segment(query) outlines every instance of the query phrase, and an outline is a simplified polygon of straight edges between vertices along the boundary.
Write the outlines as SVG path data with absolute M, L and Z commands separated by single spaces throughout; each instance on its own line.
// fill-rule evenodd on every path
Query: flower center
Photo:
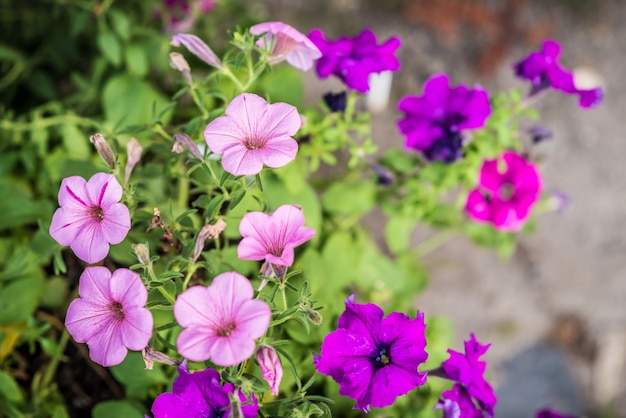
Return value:
M 244 143 L 245 147 L 249 150 L 254 150 L 258 149 L 263 148 L 263 143 L 255 138 L 245 138 Z
M 381 368 L 391 363 L 391 359 L 389 351 L 389 347 L 386 345 L 381 345 L 383 346 L 379 346 L 375 357 L 374 358 L 374 366 L 377 368 Z
M 119 302 L 112 302 L 109 306 L 109 308 L 114 318 L 118 321 L 122 321 L 125 319 L 125 315 L 123 309 L 123 305 Z
M 102 208 L 98 206 L 93 206 L 95 207 L 90 208 L 90 214 L 93 220 L 97 222 L 102 222 L 104 219 L 104 213 Z
M 232 321 L 218 328 L 216 332 L 216 335 L 220 337 L 229 337 L 236 328 L 236 324 Z
M 505 183 L 499 188 L 498 193 L 499 197 L 503 200 L 508 201 L 511 199 L 515 191 L 513 186 L 509 183 Z

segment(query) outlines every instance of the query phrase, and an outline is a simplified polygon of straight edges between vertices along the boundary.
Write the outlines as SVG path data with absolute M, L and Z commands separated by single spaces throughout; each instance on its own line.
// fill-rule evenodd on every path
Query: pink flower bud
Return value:
M 116 164 L 115 161 L 115 157 L 111 148 L 105 139 L 101 134 L 97 133 L 90 137 L 90 142 L 93 143 L 97 151 L 106 163 L 111 169 L 115 169 Z
M 127 162 L 125 172 L 125 184 L 128 184 L 129 179 L 131 174 L 134 167 L 140 160 L 143 149 L 139 143 L 135 138 L 131 138 L 127 144 Z
M 199 257 L 204 247 L 206 239 L 213 239 L 217 238 L 226 227 L 226 224 L 220 217 L 215 224 L 208 224 L 203 227 L 199 233 L 196 242 L 193 255 L 192 260 L 195 263 Z
M 190 67 L 188 63 L 183 56 L 183 55 L 177 52 L 171 52 L 170 55 L 170 67 L 182 73 L 190 86 L 193 84 L 190 72 L 191 71 Z
M 278 356 L 274 348 L 264 344 L 261 344 L 257 350 L 256 355 L 256 359 L 260 367 L 262 377 L 267 381 L 270 386 L 271 392 L 274 396 L 278 395 L 279 387 L 283 374 L 283 370 Z
M 196 144 L 192 140 L 188 135 L 184 134 L 178 134 L 174 136 L 174 143 L 171 151 L 179 154 L 183 152 L 186 147 L 194 156 L 200 160 L 203 160 L 203 156 Z
M 219 69 L 223 69 L 219 59 L 206 43 L 204 43 L 201 39 L 194 35 L 179 33 L 172 37 L 171 45 L 175 46 L 179 46 L 182 44 L 192 53 L 209 65 Z

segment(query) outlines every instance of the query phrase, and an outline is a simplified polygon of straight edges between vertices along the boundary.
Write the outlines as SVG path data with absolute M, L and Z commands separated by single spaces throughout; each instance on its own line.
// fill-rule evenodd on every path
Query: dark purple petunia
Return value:
M 233 405 L 228 395 L 235 392 L 235 387 L 231 384 L 220 385 L 220 376 L 218 372 L 212 369 L 208 369 L 190 374 L 185 360 L 179 368 L 179 375 L 173 385 L 173 393 L 167 392 L 160 394 L 152 405 L 152 412 L 155 418 L 194 418 L 198 417 L 209 418 L 224 418 L 229 416 Z M 252 403 L 245 404 L 248 399 L 239 391 L 239 397 L 241 404 L 237 405 L 245 418 L 253 418 L 257 416 L 258 401 L 252 394 Z
M 535 417 L 536 418 L 576 418 L 575 416 L 562 414 L 553 410 L 546 408 L 543 409 L 539 411 L 538 411 Z
M 590 89 L 579 89 L 575 86 L 573 74 L 560 66 L 558 59 L 561 51 L 561 47 L 559 43 L 553 40 L 547 40 L 543 42 L 542 51 L 533 52 L 527 57 L 513 66 L 516 75 L 521 78 L 530 81 L 532 85 L 530 93 L 531 96 L 547 88 L 551 88 L 565 92 L 567 94 L 579 96 L 579 105 L 584 108 L 589 108 L 597 105 L 603 100 L 603 93 L 600 88 Z
M 349 88 L 365 93 L 369 91 L 369 74 L 374 73 L 379 73 L 383 71 L 397 71 L 400 67 L 400 62 L 394 52 L 401 46 L 401 40 L 393 36 L 381 45 L 377 44 L 376 36 L 371 30 L 367 29 L 354 38 L 342 37 L 335 41 L 326 39 L 322 31 L 314 28 L 307 37 L 322 51 L 322 57 L 316 61 L 316 72 L 320 78 L 325 79 L 332 74 L 340 78 Z
M 340 386 L 339 393 L 356 400 L 355 408 L 368 412 L 371 406 L 381 408 L 392 404 L 398 396 L 403 395 L 426 382 L 426 372 L 418 372 L 418 367 L 427 360 L 424 315 L 419 312 L 414 320 L 401 313 L 394 312 L 383 318 L 384 312 L 375 304 L 355 304 L 352 297 L 346 299 L 346 309 L 338 321 L 338 329 L 325 337 L 321 350 L 321 356 L 314 355 L 314 364 L 319 372 L 331 376 Z
M 400 131 L 406 138 L 406 147 L 422 152 L 429 161 L 440 161 L 448 163 L 455 161 L 462 156 L 463 130 L 482 128 L 491 112 L 488 93 L 478 85 L 472 89 L 462 84 L 451 89 L 447 74 L 436 74 L 425 82 L 423 96 L 404 96 L 398 104 L 398 109 L 405 113 L 404 118 L 398 121 L 398 127 Z
M 327 105 L 331 112 L 341 112 L 345 111 L 347 102 L 347 95 L 346 91 L 342 91 L 338 93 L 327 92 L 327 93 L 323 95 L 323 102 Z

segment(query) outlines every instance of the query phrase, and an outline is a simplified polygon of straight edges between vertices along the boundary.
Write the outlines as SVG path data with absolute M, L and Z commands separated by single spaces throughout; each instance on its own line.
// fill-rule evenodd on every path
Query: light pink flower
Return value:
M 180 33 L 172 37 L 171 45 L 177 47 L 182 44 L 192 53 L 209 65 L 219 69 L 222 69 L 221 61 L 219 59 L 207 44 L 195 35 Z
M 283 375 L 283 371 L 280 359 L 275 349 L 262 343 L 257 350 L 256 355 L 256 359 L 259 365 L 263 379 L 270 385 L 271 392 L 274 396 L 278 395 L 280 383 Z
M 255 348 L 255 339 L 260 338 L 268 328 L 271 316 L 271 310 L 265 302 L 253 299 L 253 289 L 247 278 L 235 272 L 227 272 L 216 276 L 209 287 L 197 286 L 190 288 L 177 297 L 174 307 L 174 314 L 178 323 L 184 328 L 177 340 L 177 346 L 180 354 L 190 360 L 200 362 L 210 359 L 215 364 L 221 366 L 230 366 L 237 365 L 253 355 Z
M 295 157 L 298 149 L 297 142 L 291 137 L 297 132 L 301 125 L 301 118 L 295 107 L 285 103 L 268 104 L 265 100 L 255 94 L 243 93 L 233 99 L 225 111 L 225 115 L 214 120 L 206 127 L 204 134 L 207 144 L 213 153 L 222 154 L 222 163 L 224 170 L 234 175 L 256 175 L 262 170 L 264 164 L 273 168 L 281 167 L 292 161 Z
M 146 347 L 152 335 L 153 319 L 149 310 L 145 308 L 148 296 L 148 292 L 137 274 L 127 269 L 118 269 L 112 274 L 106 267 L 92 266 L 86 268 L 80 277 L 79 286 L 79 298 L 72 301 L 68 309 L 65 322 L 68 331 L 77 342 L 88 344 L 91 358 L 94 362 L 106 367 L 121 363 L 127 355 L 127 348 L 133 350 L 141 350 Z
M 81 177 L 77 176 L 68 177 L 63 180 L 59 191 L 58 200 L 61 207 L 54 213 L 49 233 L 60 245 L 68 245 L 80 259 L 89 263 L 95 263 L 104 259 L 108 253 L 110 244 L 117 244 L 124 240 L 130 228 L 130 215 L 127 207 L 123 203 L 118 203 L 122 196 L 123 189 L 112 174 L 97 173 L 87 181 Z
M 131 138 L 127 144 L 127 162 L 125 170 L 125 185 L 127 185 L 129 181 L 131 173 L 136 165 L 140 161 L 143 150 L 140 144 L 135 138 Z
M 259 39 L 256 44 L 261 48 L 266 49 L 273 46 L 268 59 L 271 65 L 285 60 L 294 67 L 304 71 L 310 69 L 313 65 L 314 61 L 320 58 L 322 54 L 318 47 L 305 35 L 301 33 L 289 25 L 281 22 L 266 22 L 255 25 L 250 28 L 250 33 L 257 35 L 265 34 L 265 36 Z
M 241 221 L 239 228 L 243 238 L 238 247 L 238 258 L 249 260 L 265 260 L 270 263 L 282 266 L 292 266 L 294 259 L 294 248 L 314 237 L 315 231 L 311 228 L 303 226 L 304 222 L 304 216 L 298 207 L 290 205 L 283 205 L 270 215 L 260 212 L 251 212 L 246 214 Z

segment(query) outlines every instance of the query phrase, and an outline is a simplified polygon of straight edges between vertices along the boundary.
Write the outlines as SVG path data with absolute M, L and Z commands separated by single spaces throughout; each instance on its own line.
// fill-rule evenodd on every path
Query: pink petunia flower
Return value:
M 268 104 L 265 100 L 255 94 L 243 93 L 233 99 L 225 111 L 225 115 L 214 120 L 205 128 L 204 135 L 208 146 L 215 154 L 222 154 L 222 163 L 224 170 L 234 175 L 256 175 L 262 170 L 264 164 L 273 168 L 281 167 L 292 161 L 295 157 L 298 149 L 298 143 L 291 137 L 297 132 L 301 125 L 301 117 L 295 107 L 285 103 Z
M 184 328 L 177 340 L 177 346 L 180 354 L 190 360 L 200 362 L 210 359 L 215 364 L 221 366 L 230 366 L 237 365 L 253 355 L 255 350 L 255 339 L 260 338 L 268 328 L 271 316 L 271 310 L 265 302 L 253 299 L 253 288 L 247 278 L 235 272 L 227 272 L 216 276 L 209 287 L 197 286 L 190 288 L 177 297 L 174 307 L 174 314 L 178 323 Z
M 68 177 L 63 180 L 59 191 L 58 200 L 61 207 L 54 213 L 49 233 L 60 245 L 68 245 L 80 259 L 91 264 L 101 261 L 107 256 L 109 249 L 109 244 L 117 244 L 123 241 L 130 229 L 130 216 L 128 208 L 123 203 L 118 203 L 122 196 L 123 189 L 112 174 L 97 173 L 87 181 L 81 177 L 77 176 Z
M 479 186 L 470 192 L 467 198 L 465 210 L 472 219 L 479 222 L 491 222 L 495 228 L 504 231 L 518 231 L 530 215 L 531 208 L 539 198 L 541 183 L 538 171 L 532 163 L 528 162 L 520 155 L 513 152 L 506 151 L 497 159 L 484 161 L 480 173 Z
M 78 293 L 80 297 L 72 301 L 68 309 L 65 322 L 68 331 L 77 342 L 88 344 L 91 358 L 94 362 L 106 367 L 121 363 L 127 355 L 127 348 L 133 350 L 141 350 L 146 347 L 152 335 L 153 319 L 149 310 L 145 308 L 148 296 L 148 292 L 137 274 L 127 269 L 118 269 L 112 274 L 106 267 L 92 266 L 86 268 L 80 277 Z
M 256 44 L 261 48 L 268 48 L 272 45 L 272 49 L 268 57 L 268 61 L 272 64 L 278 63 L 285 60 L 294 67 L 303 71 L 306 71 L 312 67 L 315 60 L 319 59 L 322 55 L 320 49 L 306 36 L 287 24 L 280 22 L 266 22 L 255 25 L 250 28 L 250 33 L 257 35 L 265 34 L 265 36 L 258 40 Z
M 240 223 L 239 230 L 243 237 L 237 248 L 239 258 L 247 260 L 265 260 L 270 263 L 281 266 L 292 266 L 294 259 L 294 248 L 309 240 L 315 236 L 315 231 L 311 228 L 303 226 L 305 220 L 301 210 L 295 206 L 289 205 L 283 205 L 270 215 L 260 212 L 251 212 L 246 214 Z
M 256 359 L 259 365 L 262 377 L 270 386 L 271 392 L 274 396 L 278 395 L 280 383 L 283 375 L 283 371 L 279 356 L 274 348 L 265 344 L 261 344 L 256 353 Z

